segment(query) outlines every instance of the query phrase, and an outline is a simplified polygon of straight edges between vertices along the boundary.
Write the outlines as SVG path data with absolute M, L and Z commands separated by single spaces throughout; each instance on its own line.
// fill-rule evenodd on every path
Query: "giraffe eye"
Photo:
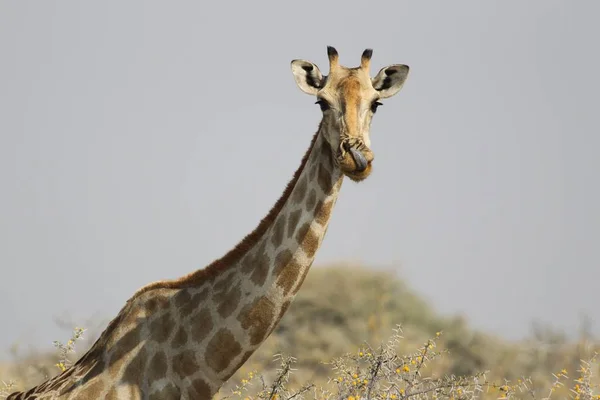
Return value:
M 377 110 L 378 106 L 384 105 L 383 104 L 377 101 L 374 101 L 371 105 L 371 110 L 374 114 Z
M 330 105 L 329 104 L 326 100 L 322 99 L 318 99 L 315 104 L 319 104 L 321 111 L 325 112 L 326 111 L 330 109 Z

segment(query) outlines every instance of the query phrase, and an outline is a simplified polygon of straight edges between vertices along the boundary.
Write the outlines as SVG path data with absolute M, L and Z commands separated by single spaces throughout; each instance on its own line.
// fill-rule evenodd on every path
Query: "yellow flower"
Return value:
M 394 394 L 391 394 L 390 397 L 391 399 L 395 399 L 398 397 Z
M 351 376 L 355 379 L 358 378 L 358 374 L 355 373 Z
M 365 385 L 368 384 L 368 380 L 366 379 L 365 378 L 363 382 Z
M 416 363 L 416 362 L 413 358 L 411 361 L 412 366 L 413 365 L 417 364 Z
M 365 354 L 361 351 L 360 353 L 359 351 L 359 357 L 363 357 L 364 355 Z
M 403 367 L 403 371 L 406 372 L 410 372 L 410 368 L 406 365 Z
M 441 332 L 439 331 L 437 332 L 436 333 L 436 337 L 439 337 L 441 334 Z
M 355 400 L 357 399 L 353 396 L 350 396 L 349 395 L 348 400 Z
M 399 390 L 402 395 L 404 395 L 405 391 L 404 389 L 401 389 Z

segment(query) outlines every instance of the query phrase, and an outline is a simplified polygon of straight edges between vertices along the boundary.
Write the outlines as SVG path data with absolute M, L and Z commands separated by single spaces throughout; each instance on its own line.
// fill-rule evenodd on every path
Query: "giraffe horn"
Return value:
M 372 56 L 373 50 L 371 49 L 365 49 L 361 57 L 361 69 L 365 70 L 365 71 L 369 72 L 370 65 L 370 61 Z
M 339 56 L 337 51 L 334 47 L 330 46 L 327 46 L 327 52 L 329 60 L 330 66 L 330 73 L 339 66 Z

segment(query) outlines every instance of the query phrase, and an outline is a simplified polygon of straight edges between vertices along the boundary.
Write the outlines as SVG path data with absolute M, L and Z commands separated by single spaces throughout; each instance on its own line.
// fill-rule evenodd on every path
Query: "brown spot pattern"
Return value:
M 151 338 L 157 342 L 162 343 L 166 341 L 169 337 L 174 327 L 175 322 L 170 313 L 166 313 L 150 323 L 150 330 Z
M 156 295 L 158 296 L 154 296 L 147 300 L 146 305 L 147 313 L 152 314 L 160 310 L 167 308 L 169 305 L 169 300 L 166 296 L 160 295 Z
M 139 320 L 143 318 L 144 311 L 144 307 L 140 307 L 136 306 L 129 309 L 123 317 L 121 324 L 126 326 L 129 325 L 137 325 Z
M 186 344 L 188 339 L 188 335 L 184 327 L 180 326 L 171 343 L 172 349 L 176 349 Z
M 222 275 L 217 282 L 213 285 L 213 290 L 216 291 L 222 291 L 226 289 L 226 287 L 231 286 L 232 284 L 232 280 L 235 276 L 235 271 L 230 271 Z
M 323 206 L 324 202 L 323 200 L 319 200 L 315 207 L 314 211 L 315 215 L 320 211 Z
M 109 367 L 111 376 L 118 374 L 127 354 L 131 352 L 141 341 L 140 333 L 143 325 L 140 324 L 136 326 L 121 337 L 112 345 L 113 351 L 110 357 L 110 362 Z
M 296 234 L 296 239 L 297 243 L 302 244 L 307 234 L 310 229 L 310 222 L 305 222 L 298 230 Z
M 212 395 L 210 387 L 203 379 L 198 378 L 193 381 L 189 391 L 189 399 L 211 399 Z
M 328 166 L 332 166 L 333 162 L 333 157 L 332 153 L 331 148 L 330 146 L 324 143 L 321 147 L 321 162 Z
M 241 262 L 242 266 L 242 273 L 249 273 L 253 271 L 255 267 L 257 258 L 259 254 L 264 254 L 266 250 L 266 242 L 264 239 L 258 247 L 257 250 L 247 254 Z
M 242 259 L 240 263 L 241 265 L 241 271 L 244 273 L 249 273 L 252 269 L 253 264 L 254 262 L 254 258 L 255 258 L 253 253 L 249 253 Z
M 320 207 L 316 209 L 315 210 L 316 221 L 321 225 L 325 225 L 328 221 L 329 220 L 334 203 L 334 201 L 333 200 L 326 203 L 320 203 Z
M 295 231 L 301 217 L 302 211 L 300 210 L 296 210 L 290 214 L 288 226 L 288 238 L 292 237 Z
M 238 319 L 241 323 L 242 327 L 247 330 L 250 336 L 250 342 L 252 345 L 256 345 L 262 342 L 265 338 L 274 316 L 274 303 L 266 297 L 262 296 L 254 301 L 253 303 L 245 306 L 239 314 Z
M 194 350 L 187 350 L 173 357 L 172 367 L 174 372 L 182 378 L 182 379 L 189 376 L 193 375 L 200 368 L 196 360 L 196 356 Z
M 255 260 L 254 269 L 250 277 L 250 278 L 255 284 L 259 286 L 263 285 L 269 272 L 270 260 L 269 256 L 266 253 L 266 251 L 262 251 L 264 252 L 258 254 Z
M 165 377 L 167 373 L 167 360 L 166 356 L 164 352 L 159 350 L 149 361 L 148 371 L 146 375 L 146 381 L 148 386 L 151 386 L 153 382 Z
M 129 361 L 123 373 L 122 380 L 125 382 L 131 383 L 138 382 L 139 378 L 143 376 L 147 360 L 147 351 L 143 346 L 136 355 L 131 359 Z
M 302 248 L 309 259 L 312 259 L 316 253 L 319 247 L 319 243 L 320 237 L 315 233 L 313 229 L 308 229 L 301 244 Z
M 314 188 L 310 190 L 306 203 L 306 210 L 310 213 L 313 209 L 316 203 L 316 192 Z
M 314 150 L 318 139 L 323 137 L 318 131 L 313 137 L 310 145 L 308 149 L 305 153 L 299 166 L 280 197 L 255 229 L 247 235 L 231 250 L 222 257 L 216 260 L 203 269 L 197 271 L 182 278 L 170 281 L 161 281 L 147 285 L 135 293 L 134 298 L 138 297 L 142 294 L 158 288 L 178 289 L 182 287 L 198 286 L 201 284 L 209 284 L 215 277 L 223 274 L 233 264 L 237 263 L 249 250 L 254 248 L 267 231 L 272 225 L 286 203 L 301 175 L 308 167 L 308 161 L 310 156 L 315 154 Z
M 320 187 L 323 191 L 324 193 L 328 194 L 332 191 L 333 185 L 332 178 L 330 173 L 324 165 L 322 162 L 320 165 L 319 163 L 319 170 L 318 174 L 317 181 Z
M 204 301 L 208 298 L 209 292 L 207 288 L 206 288 L 192 296 L 190 296 L 188 302 L 179 307 L 180 315 L 183 319 L 188 316 L 195 310 L 201 306 Z M 189 292 L 189 289 L 183 289 L 184 292 Z
M 319 163 L 313 161 L 313 165 L 311 167 L 309 174 L 309 179 L 310 181 L 314 181 L 317 175 L 318 170 L 319 166 Z
M 307 181 L 305 177 L 302 177 L 298 182 L 292 194 L 292 200 L 297 204 L 301 203 L 303 200 L 305 196 L 307 188 Z
M 227 292 L 225 296 L 221 296 L 220 301 L 217 308 L 218 313 L 224 318 L 228 317 L 237 307 L 239 303 L 241 296 L 241 290 L 239 284 L 237 286 L 233 287 Z
M 278 218 L 273 228 L 273 234 L 271 240 L 272 243 L 274 247 L 279 247 L 281 244 L 283 240 L 286 221 L 286 216 L 283 214 L 278 217 Z
M 213 329 L 213 323 L 211 315 L 209 309 L 202 309 L 197 312 L 190 320 L 190 332 L 194 341 L 198 343 L 205 339 L 208 334 Z
M 241 357 L 239 365 L 241 366 L 242 365 L 247 361 L 254 352 L 254 350 L 249 350 L 251 351 L 248 351 Z
M 293 256 L 292 252 L 288 249 L 285 249 L 280 252 L 277 255 L 275 259 L 275 264 L 273 273 L 278 276 L 281 272 L 288 264 L 291 260 Z
M 191 298 L 191 295 L 188 289 L 180 289 L 173 297 L 173 302 L 175 306 L 175 307 L 179 308 L 183 307 L 190 302 Z
M 253 353 L 254 353 L 255 349 L 254 350 L 250 350 L 244 353 L 240 359 L 241 360 L 237 361 L 233 367 L 229 369 L 222 379 L 227 380 L 248 360 Z
M 298 278 L 299 271 L 301 267 L 296 261 L 292 259 L 287 265 L 280 273 L 277 278 L 276 284 L 283 289 L 283 296 L 287 296 L 294 286 Z
M 294 295 L 298 292 L 302 285 L 312 265 L 312 260 L 311 262 L 301 273 L 301 275 L 299 281 L 292 294 Z
M 205 353 L 206 364 L 217 373 L 221 372 L 228 367 L 230 361 L 241 353 L 241 347 L 233 335 L 229 330 L 223 328 L 218 331 L 208 343 Z

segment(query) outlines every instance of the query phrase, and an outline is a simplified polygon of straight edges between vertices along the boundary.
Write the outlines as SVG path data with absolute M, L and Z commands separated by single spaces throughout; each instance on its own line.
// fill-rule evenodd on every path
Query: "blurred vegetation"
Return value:
M 579 337 L 569 340 L 564 334 L 549 327 L 533 325 L 530 337 L 517 341 L 506 341 L 492 334 L 472 330 L 464 318 L 440 316 L 393 273 L 356 266 L 342 264 L 313 268 L 289 310 L 271 336 L 222 389 L 217 397 L 228 397 L 273 399 L 308 398 L 384 398 L 388 399 L 413 398 L 547 398 L 600 399 L 593 394 L 598 370 L 594 355 L 600 348 L 600 342 L 591 336 L 584 323 Z M 78 353 L 73 352 L 74 342 L 81 339 L 81 330 L 75 330 L 72 338 L 65 344 L 55 343 L 59 353 L 21 355 L 14 351 L 14 363 L 0 367 L 0 378 L 14 383 L 10 390 L 28 388 L 56 374 L 85 351 L 99 333 L 86 332 L 86 342 L 78 342 Z

